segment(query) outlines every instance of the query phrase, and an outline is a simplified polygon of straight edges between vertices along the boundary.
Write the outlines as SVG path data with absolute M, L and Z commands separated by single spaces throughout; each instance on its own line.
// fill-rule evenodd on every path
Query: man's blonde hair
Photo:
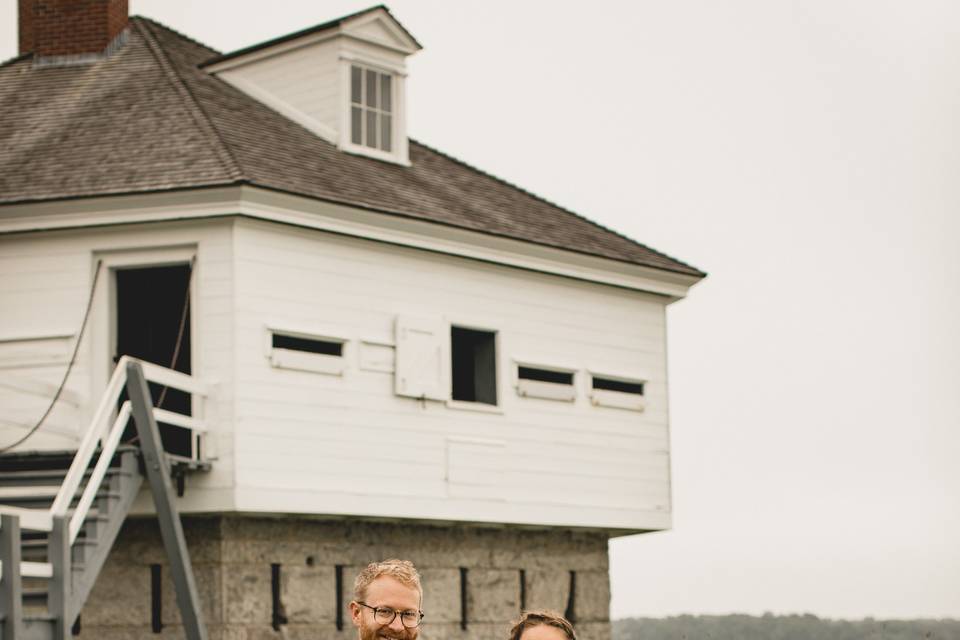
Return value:
M 354 583 L 354 596 L 356 600 L 365 600 L 367 587 L 379 577 L 388 576 L 411 588 L 415 588 L 422 598 L 422 591 L 420 576 L 412 562 L 405 560 L 389 559 L 384 561 L 369 563 L 358 575 Z
M 546 610 L 524 612 L 518 621 L 516 621 L 509 634 L 509 640 L 520 640 L 525 630 L 535 626 L 544 625 L 551 626 L 562 630 L 569 640 L 577 640 L 575 631 L 572 625 L 568 620 L 558 613 Z

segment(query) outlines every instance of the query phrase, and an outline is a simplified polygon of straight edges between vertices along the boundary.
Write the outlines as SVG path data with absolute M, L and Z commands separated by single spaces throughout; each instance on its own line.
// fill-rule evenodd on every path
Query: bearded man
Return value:
M 369 564 L 357 577 L 354 586 L 354 599 L 350 604 L 351 621 L 358 629 L 359 640 L 416 640 L 424 614 L 421 610 L 422 590 L 419 573 L 410 561 L 392 559 Z

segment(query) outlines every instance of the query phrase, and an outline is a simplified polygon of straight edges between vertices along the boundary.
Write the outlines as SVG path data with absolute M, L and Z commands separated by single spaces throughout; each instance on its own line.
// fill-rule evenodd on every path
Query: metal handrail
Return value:
M 130 403 L 125 401 L 112 425 L 104 425 L 107 417 L 116 405 L 127 380 L 127 363 L 135 361 L 139 362 L 147 380 L 204 397 L 208 396 L 208 386 L 185 374 L 123 355 L 116 366 L 99 404 L 49 512 L 51 517 L 65 516 L 89 466 L 99 443 L 101 447 L 100 455 L 77 506 L 70 520 L 69 532 L 71 544 L 77 537 L 119 444 L 131 412 Z M 192 430 L 192 442 L 206 433 L 203 421 L 188 415 L 176 420 L 177 425 Z M 154 409 L 163 416 L 171 418 L 170 412 Z M 196 447 L 192 447 L 193 455 L 196 456 Z
M 86 485 L 69 524 L 69 541 L 71 545 L 75 540 L 104 478 L 131 414 L 131 406 L 129 401 L 125 401 L 122 406 L 114 423 L 104 442 L 101 452 L 93 471 Z

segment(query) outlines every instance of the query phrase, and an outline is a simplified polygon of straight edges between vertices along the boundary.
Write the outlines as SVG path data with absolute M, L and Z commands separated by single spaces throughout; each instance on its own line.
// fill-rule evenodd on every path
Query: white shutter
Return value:
M 439 400 L 447 400 L 450 395 L 449 370 L 449 328 L 447 323 L 438 318 L 419 318 L 399 315 L 396 320 L 395 333 L 396 354 L 395 375 L 395 393 L 398 395 Z

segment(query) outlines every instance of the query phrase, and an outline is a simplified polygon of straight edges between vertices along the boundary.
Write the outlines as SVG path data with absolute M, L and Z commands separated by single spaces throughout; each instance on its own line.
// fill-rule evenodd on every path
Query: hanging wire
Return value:
M 183 338 L 185 331 L 186 322 L 189 309 L 190 301 L 191 282 L 195 264 L 196 256 L 193 256 L 189 264 L 187 283 L 177 336 L 174 351 L 168 368 L 176 370 L 176 364 L 179 358 Z M 169 387 L 164 386 L 156 403 L 156 408 L 162 408 Z
M 23 436 L 12 444 L 0 449 L 0 454 L 6 453 L 24 442 L 36 433 L 43 424 L 52 411 L 64 389 L 68 378 L 75 363 L 92 307 L 95 292 L 101 269 L 102 259 L 97 261 L 86 308 L 71 358 L 69 362 L 61 382 L 48 407 L 36 424 Z
M 196 257 L 194 255 L 189 262 L 187 283 L 177 336 L 172 357 L 171 362 L 168 368 L 174 369 L 179 358 L 186 326 L 186 322 L 189 309 L 191 285 Z M 161 408 L 166 397 L 169 387 L 164 385 L 157 399 L 154 404 L 155 408 Z M 139 439 L 139 435 L 135 435 L 130 439 L 123 443 L 131 445 L 137 443 Z

